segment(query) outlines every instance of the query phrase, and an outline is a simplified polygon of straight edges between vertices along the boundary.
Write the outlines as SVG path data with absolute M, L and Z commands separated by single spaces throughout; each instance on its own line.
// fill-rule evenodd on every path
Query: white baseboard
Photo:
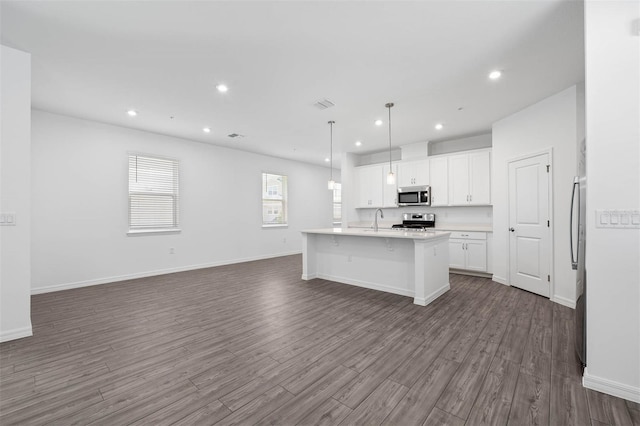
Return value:
M 595 376 L 588 374 L 588 368 L 585 368 L 583 379 L 583 386 L 586 388 L 604 393 L 638 403 L 640 403 L 640 388 L 631 386 Z
M 431 294 L 424 298 L 414 298 L 414 304 L 420 305 L 421 306 L 425 306 L 429 304 L 450 289 L 450 283 L 447 282 L 446 285 L 443 286 L 439 289 L 431 293 Z
M 414 290 L 406 290 L 374 283 L 337 276 L 321 274 L 317 274 L 312 278 L 319 278 L 332 281 L 380 291 L 406 296 L 413 297 L 414 295 Z
M 0 342 L 4 342 L 32 336 L 33 334 L 31 324 L 29 326 L 12 330 L 0 332 Z
M 463 275 L 480 277 L 485 278 L 492 278 L 492 274 L 491 273 L 476 271 L 468 270 L 453 268 L 449 268 L 449 272 L 455 274 Z
M 555 295 L 550 299 L 554 302 L 572 309 L 575 309 L 576 303 L 576 302 L 566 298 L 559 296 Z
M 148 277 L 173 273 L 200 269 L 233 264 L 279 257 L 291 255 L 300 254 L 302 251 L 294 251 L 246 258 L 227 260 L 208 263 L 204 264 L 192 265 L 151 271 L 147 271 L 136 273 L 95 279 L 35 288 L 31 289 L 31 294 L 33 295 L 59 291 L 77 288 L 110 283 L 128 280 Z
M 494 281 L 504 285 L 509 285 L 506 278 L 501 277 L 494 274 L 492 277 L 492 281 Z
M 551 301 L 570 308 L 575 309 L 576 302 L 570 299 L 560 296 L 554 295 L 556 296 L 549 297 Z M 496 275 L 492 275 L 492 280 L 498 283 L 509 286 L 507 279 Z

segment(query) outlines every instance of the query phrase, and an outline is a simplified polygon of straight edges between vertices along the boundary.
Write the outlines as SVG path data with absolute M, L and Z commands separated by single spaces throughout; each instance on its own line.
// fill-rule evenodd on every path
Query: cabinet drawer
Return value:
M 482 240 L 486 240 L 487 236 L 486 237 L 486 232 L 471 232 L 461 231 L 457 231 L 455 232 L 451 232 L 450 238 L 453 239 L 465 239 Z

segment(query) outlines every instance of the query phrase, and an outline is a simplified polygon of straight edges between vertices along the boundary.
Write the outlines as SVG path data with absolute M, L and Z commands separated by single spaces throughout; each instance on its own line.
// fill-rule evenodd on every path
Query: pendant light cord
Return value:
M 394 105 L 394 103 L 390 102 L 384 105 L 388 108 L 388 117 L 389 137 L 389 157 L 390 173 L 392 173 L 392 169 L 391 146 L 391 109 Z
M 392 169 L 391 150 L 391 107 L 394 104 L 390 103 L 386 105 L 388 105 L 388 113 L 389 119 L 388 117 L 389 135 L 389 157 L 390 169 L 390 173 L 392 173 Z
M 336 122 L 332 120 L 327 122 L 330 124 L 330 175 L 330 179 L 328 182 L 328 189 L 331 190 L 335 190 L 335 182 L 333 179 L 333 124 Z
M 336 121 L 329 121 L 330 127 L 330 180 L 333 181 L 332 173 L 333 171 L 332 161 L 333 153 L 333 125 Z

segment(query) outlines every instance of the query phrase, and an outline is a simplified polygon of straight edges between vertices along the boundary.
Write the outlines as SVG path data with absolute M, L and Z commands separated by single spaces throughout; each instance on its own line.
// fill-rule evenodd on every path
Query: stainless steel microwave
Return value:
M 398 206 L 411 206 L 422 205 L 429 206 L 431 205 L 430 186 L 416 186 L 414 187 L 404 187 L 398 188 Z

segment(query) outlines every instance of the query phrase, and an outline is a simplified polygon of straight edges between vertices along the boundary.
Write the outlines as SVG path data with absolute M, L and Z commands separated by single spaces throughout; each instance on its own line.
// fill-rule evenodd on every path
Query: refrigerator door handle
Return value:
M 580 189 L 579 188 L 579 177 L 574 177 L 574 182 L 573 182 L 571 202 L 570 215 L 570 239 L 571 261 L 571 266 L 573 270 L 578 270 L 578 265 L 577 256 L 578 258 L 579 244 L 576 247 L 575 259 L 574 256 L 574 251 L 573 228 L 574 208 L 574 204 L 576 192 L 576 188 Z M 578 228 L 577 232 L 579 233 L 580 223 L 580 214 L 578 210 L 577 228 Z M 578 190 L 578 206 L 580 201 L 579 199 L 580 195 Z

